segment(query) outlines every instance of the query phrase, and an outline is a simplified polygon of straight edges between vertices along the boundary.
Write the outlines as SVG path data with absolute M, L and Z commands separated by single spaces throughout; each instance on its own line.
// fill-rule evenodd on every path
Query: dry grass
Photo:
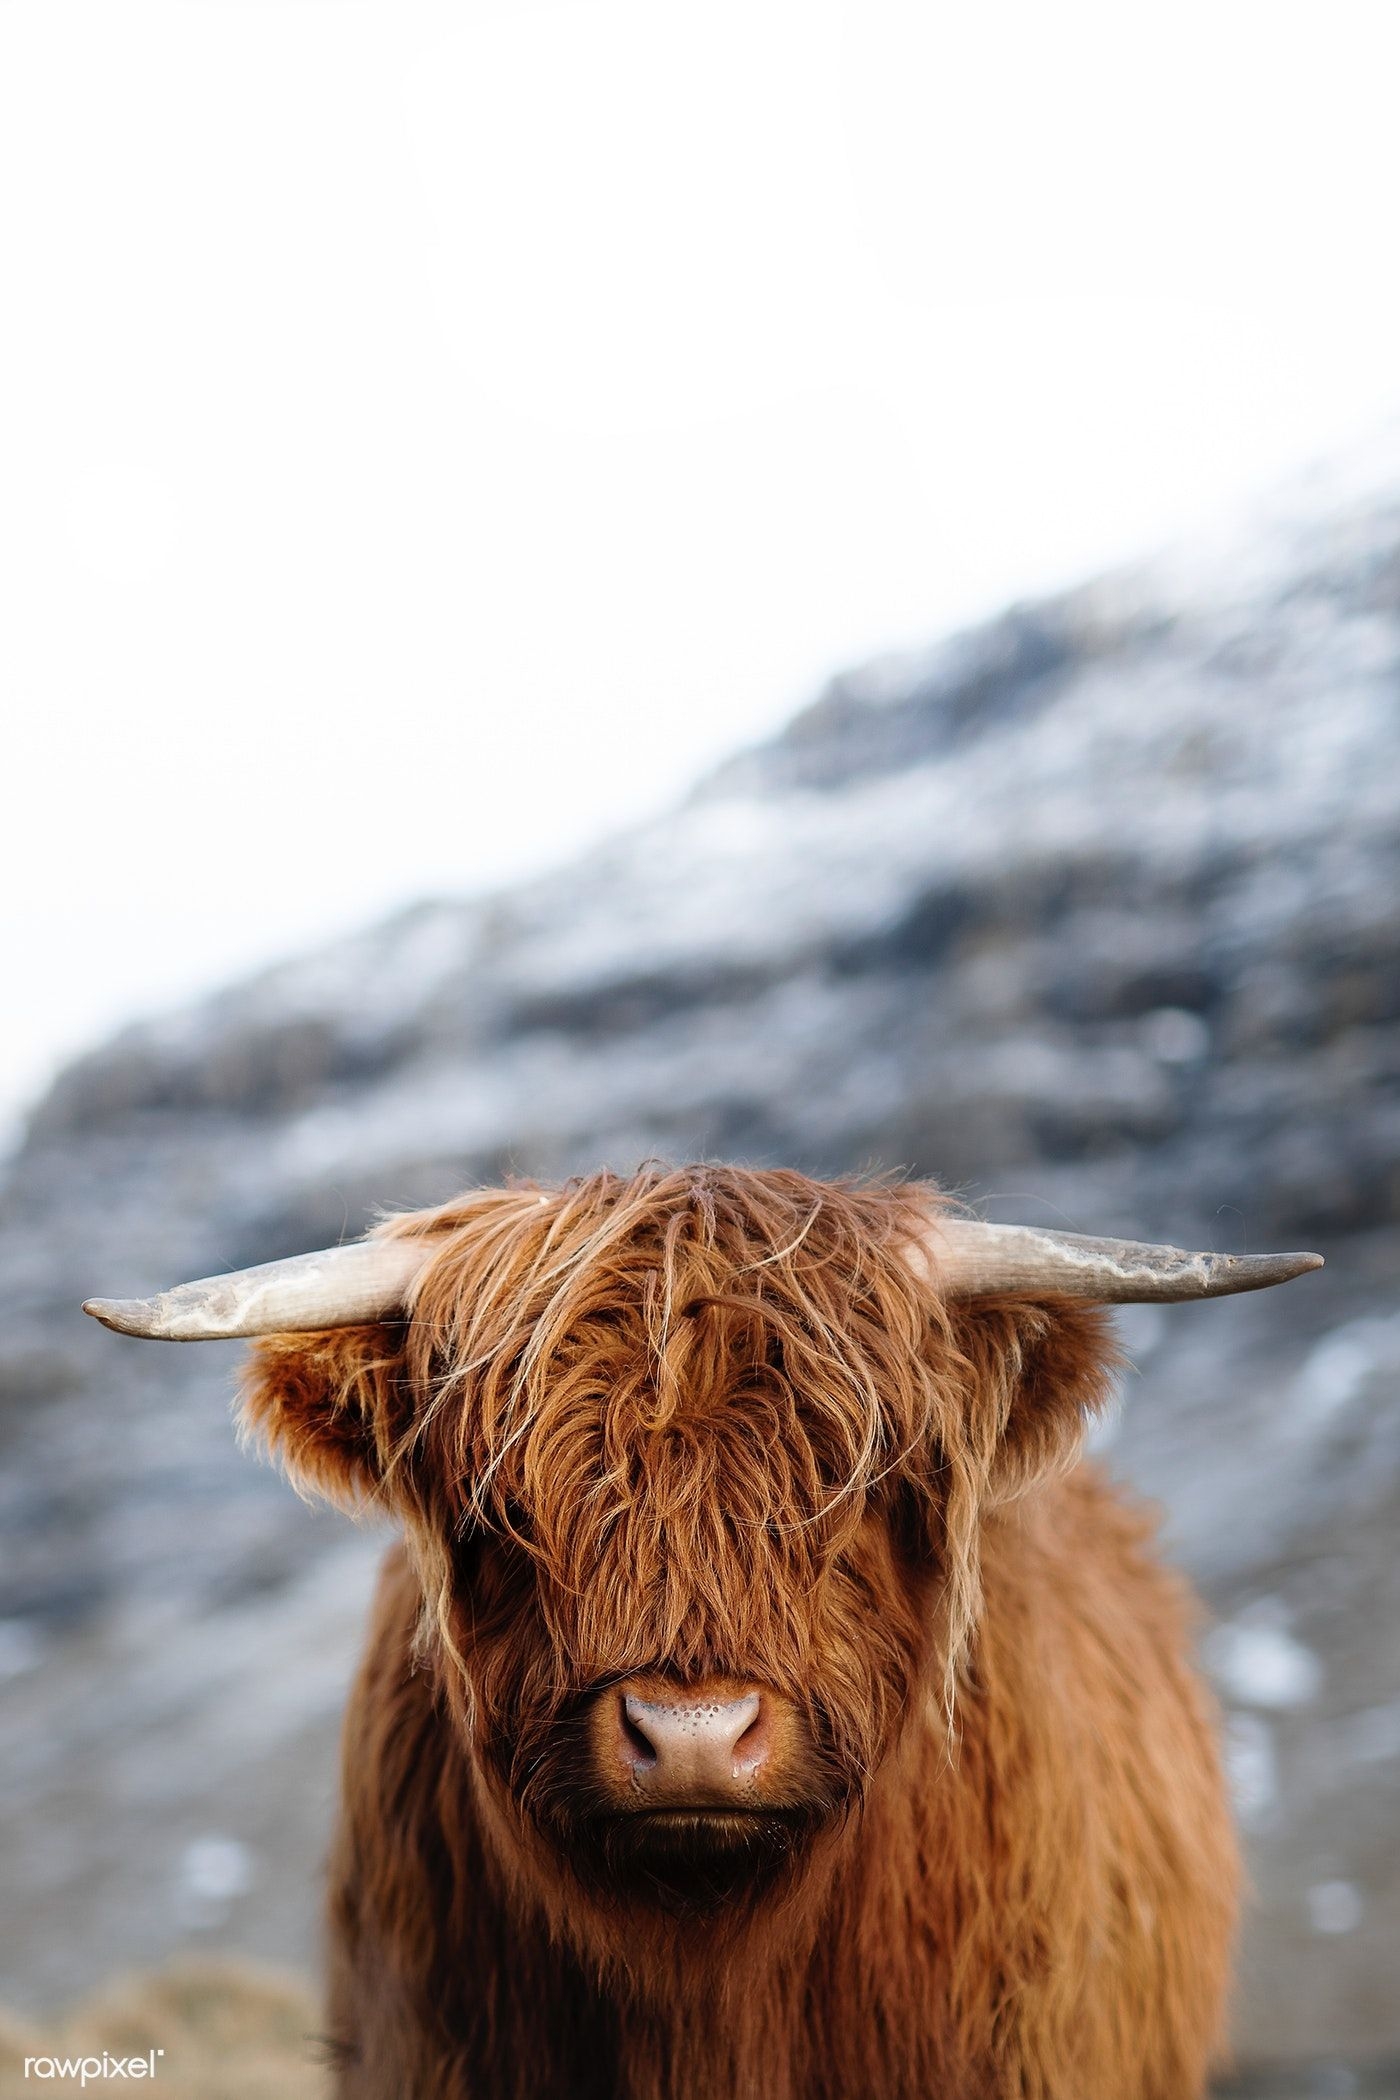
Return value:
M 133 2057 L 154 2048 L 165 2051 L 150 2089 L 164 2100 L 327 2100 L 330 2085 L 320 2059 L 318 2006 L 308 1986 L 297 1977 L 238 1963 L 183 1963 L 149 1973 L 116 1978 L 69 2013 L 36 2021 L 22 2021 L 0 2013 L 0 2095 L 79 2091 L 78 2080 L 25 2080 L 23 2065 L 30 2055 Z M 89 2094 L 112 2089 L 109 2080 L 89 2081 Z

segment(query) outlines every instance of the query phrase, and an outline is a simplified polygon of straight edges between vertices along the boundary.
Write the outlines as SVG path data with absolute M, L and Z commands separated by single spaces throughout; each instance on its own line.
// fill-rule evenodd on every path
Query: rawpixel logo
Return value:
M 77 2082 L 83 2089 L 91 2081 L 121 2079 L 146 2079 L 156 2077 L 158 2059 L 164 2056 L 164 2050 L 153 2048 L 146 2055 L 121 2058 L 115 2058 L 104 2052 L 102 2056 L 67 2057 L 35 2056 L 24 2058 L 24 2078 L 58 2082 Z

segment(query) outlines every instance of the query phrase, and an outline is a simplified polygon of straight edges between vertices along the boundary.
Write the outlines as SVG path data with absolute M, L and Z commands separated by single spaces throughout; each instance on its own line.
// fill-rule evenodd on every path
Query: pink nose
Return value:
M 736 1698 L 721 1700 L 684 1696 L 657 1700 L 622 1693 L 618 1713 L 623 1756 L 632 1788 L 660 1806 L 723 1806 L 741 1797 L 752 1784 L 769 1754 L 769 1735 L 763 1701 L 758 1691 L 749 1691 Z

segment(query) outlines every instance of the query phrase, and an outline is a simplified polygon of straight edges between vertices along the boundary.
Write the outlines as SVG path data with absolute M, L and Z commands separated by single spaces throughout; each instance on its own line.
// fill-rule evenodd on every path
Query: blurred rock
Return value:
M 1280 1294 L 1124 1321 L 1134 1363 L 1121 1420 L 1101 1435 L 1106 1461 L 1165 1504 L 1167 1541 L 1219 1618 L 1205 1650 L 1219 1683 L 1254 1884 L 1236 2028 L 1246 2060 L 1359 2064 L 1400 2050 L 1394 1951 L 1400 1943 L 1400 1314 L 1400 500 L 1296 511 L 1218 558 L 1110 578 L 915 656 L 842 677 L 774 743 L 735 757 L 676 811 L 549 877 L 486 900 L 436 903 L 122 1036 L 69 1067 L 40 1108 L 0 1195 L 0 1407 L 5 1829 L 15 1921 L 0 1938 L 0 1999 L 39 2001 L 183 1944 L 306 1959 L 339 1700 L 373 1551 L 236 1453 L 224 1414 L 236 1349 L 151 1349 L 100 1333 L 75 1310 L 90 1291 L 127 1295 L 359 1232 L 375 1208 L 436 1201 L 468 1181 L 705 1154 L 832 1172 L 899 1165 L 960 1188 L 992 1216 L 1236 1249 L 1317 1244 L 1329 1268 Z

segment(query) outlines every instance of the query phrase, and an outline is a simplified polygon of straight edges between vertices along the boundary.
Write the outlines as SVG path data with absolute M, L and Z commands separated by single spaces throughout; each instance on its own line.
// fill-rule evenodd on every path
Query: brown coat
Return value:
M 1153 1556 L 1144 1521 L 1075 1454 L 1082 1415 L 1105 1395 L 1112 1348 L 1099 1316 L 1063 1302 L 948 1308 L 912 1280 L 898 1247 L 923 1192 L 835 1189 L 785 1175 L 707 1168 L 472 1198 L 401 1227 L 443 1237 L 407 1325 L 260 1344 L 248 1382 L 248 1415 L 311 1486 L 385 1499 L 402 1516 L 346 1721 L 341 1820 L 331 1863 L 329 2036 L 347 2100 L 1196 2100 L 1221 2026 L 1238 1874 L 1206 1697 L 1189 1660 L 1189 1601 Z M 588 1846 L 600 1799 L 588 1762 L 587 1716 L 602 1687 L 646 1667 L 694 1684 L 726 1671 L 771 1688 L 789 1726 L 785 1773 L 812 1813 L 780 1868 L 709 1903 L 621 1884 Z

